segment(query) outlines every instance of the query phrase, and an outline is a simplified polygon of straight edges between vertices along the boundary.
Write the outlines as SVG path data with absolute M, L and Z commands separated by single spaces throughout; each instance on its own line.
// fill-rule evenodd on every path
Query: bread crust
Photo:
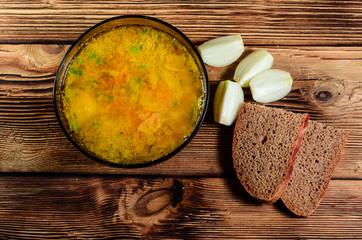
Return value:
M 239 112 L 235 125 L 232 144 L 232 148 L 233 150 L 236 146 L 236 140 L 237 142 L 235 133 L 236 129 L 236 126 L 239 126 L 239 122 L 241 118 L 240 116 L 242 115 L 246 104 L 248 103 L 246 102 L 244 102 Z M 236 170 L 235 161 L 233 161 L 233 165 Z
M 296 157 L 297 154 L 300 148 L 301 144 L 308 121 L 310 115 L 306 114 L 303 120 L 303 122 L 299 130 L 293 149 L 290 159 L 289 167 L 288 168 L 284 180 L 278 189 L 270 200 L 265 203 L 270 204 L 271 204 L 275 202 L 280 198 L 290 179 L 293 169 Z

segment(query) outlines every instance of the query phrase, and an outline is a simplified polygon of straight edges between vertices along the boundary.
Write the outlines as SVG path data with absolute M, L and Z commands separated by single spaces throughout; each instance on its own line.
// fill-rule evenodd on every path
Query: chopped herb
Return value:
M 175 106 L 176 106 L 180 104 L 179 100 L 175 99 L 174 98 L 173 103 Z
M 87 81 L 85 85 L 88 86 L 93 86 L 94 84 L 98 84 L 99 82 L 97 80 L 93 79 L 89 81 Z
M 80 76 L 83 76 L 83 70 L 81 69 L 77 70 L 73 67 L 69 67 L 71 68 L 69 69 L 72 75 L 73 74 Z
M 110 102 L 114 99 L 113 95 L 109 95 L 107 98 L 107 101 Z
M 75 113 L 73 113 L 75 119 L 77 119 L 77 117 Z
M 76 72 L 74 68 L 74 67 L 71 66 L 70 69 L 71 74 L 76 74 Z
M 143 50 L 144 43 L 143 45 L 142 43 L 139 47 L 140 50 Z
M 73 88 L 71 88 L 67 91 L 66 92 L 66 96 L 69 98 L 71 98 L 75 96 L 76 92 L 77 91 Z
M 121 137 L 123 134 L 122 130 L 120 133 L 119 131 L 118 137 Z
M 150 29 L 146 28 L 143 30 L 143 34 L 146 34 L 149 30 Z
M 93 126 L 99 126 L 100 125 L 100 121 L 98 120 L 94 120 L 93 122 Z
M 180 85 L 182 85 L 182 79 L 179 80 Z
M 103 63 L 103 59 L 99 57 L 98 58 L 96 62 L 97 65 L 101 66 Z
M 146 68 L 148 66 L 145 64 L 141 64 L 140 67 L 142 69 Z
M 134 46 L 131 46 L 130 49 L 131 52 L 135 54 L 138 54 L 139 50 L 140 49 Z
M 75 131 L 78 131 L 80 127 L 79 126 L 76 120 L 74 119 L 73 118 L 70 122 L 70 124 L 71 128 Z
M 84 70 L 80 69 L 76 71 L 77 75 L 79 76 L 83 76 L 83 71 Z
M 92 52 L 88 53 L 87 57 L 89 60 L 93 59 L 97 57 L 97 53 L 94 51 L 90 51 Z
M 83 59 L 81 58 L 77 58 L 76 61 L 79 65 L 82 65 L 83 63 Z
M 141 82 L 146 82 L 147 83 L 144 78 L 140 77 L 137 77 L 136 79 L 136 83 L 139 84 L 143 83 Z
M 99 90 L 101 91 L 97 91 L 96 94 L 96 96 L 97 98 L 101 96 L 102 94 L 103 96 L 103 91 Z

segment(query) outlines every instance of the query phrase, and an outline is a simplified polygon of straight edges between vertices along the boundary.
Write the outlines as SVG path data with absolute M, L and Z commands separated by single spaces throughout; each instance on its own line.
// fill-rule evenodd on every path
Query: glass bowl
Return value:
M 56 115 L 59 122 L 65 134 L 76 147 L 82 152 L 88 156 L 102 163 L 113 166 L 120 167 L 139 167 L 162 161 L 168 159 L 180 151 L 191 141 L 198 131 L 203 121 L 206 114 L 209 98 L 209 86 L 207 74 L 204 64 L 197 50 L 190 40 L 180 31 L 172 25 L 158 19 L 152 17 L 135 15 L 127 15 L 113 18 L 104 21 L 94 26 L 81 35 L 77 41 L 71 46 L 65 55 L 60 65 L 56 75 L 53 91 L 53 98 Z M 178 40 L 186 47 L 188 51 L 193 57 L 201 74 L 200 77 L 202 85 L 204 96 L 201 103 L 201 111 L 196 125 L 193 131 L 184 142 L 170 153 L 157 159 L 151 159 L 147 162 L 138 163 L 122 164 L 110 162 L 98 156 L 89 150 L 85 145 L 80 143 L 74 136 L 70 128 L 70 125 L 63 112 L 63 108 L 61 99 L 64 88 L 64 84 L 68 70 L 78 52 L 86 45 L 88 41 L 100 34 L 111 29 L 122 26 L 130 26 L 132 25 L 149 26 L 167 33 Z

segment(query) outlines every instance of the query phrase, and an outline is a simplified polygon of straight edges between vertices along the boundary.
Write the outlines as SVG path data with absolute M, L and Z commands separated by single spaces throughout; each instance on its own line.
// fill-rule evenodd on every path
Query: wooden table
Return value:
M 362 238 L 362 1 L 311 1 L 307 0 L 235 1 L 141 1 L 116 3 L 111 1 L 23 1 L 0 1 L 0 218 L 0 239 L 32 239 L 97 238 L 104 239 L 127 238 L 162 239 L 220 239 L 257 238 L 261 239 Z M 201 131 L 185 149 L 170 160 L 143 168 L 122 169 L 103 165 L 83 155 L 70 143 L 59 126 L 53 109 L 52 92 L 55 73 L 67 49 L 86 29 L 105 19 L 124 14 L 139 14 L 153 16 L 171 23 L 182 31 L 197 45 L 208 39 L 229 34 L 242 34 L 247 51 L 266 49 L 275 57 L 274 67 L 291 72 L 295 81 L 292 92 L 283 100 L 269 104 L 297 112 L 309 113 L 312 119 L 349 131 L 350 135 L 342 158 L 335 172 L 324 201 L 310 218 L 293 218 L 279 202 L 273 205 L 262 205 L 253 200 L 243 189 L 232 168 L 231 147 L 233 127 L 224 127 L 213 122 L 211 103 Z M 220 80 L 231 79 L 237 63 L 224 68 L 207 67 L 212 93 Z M 246 93 L 246 99 L 251 100 L 250 94 Z

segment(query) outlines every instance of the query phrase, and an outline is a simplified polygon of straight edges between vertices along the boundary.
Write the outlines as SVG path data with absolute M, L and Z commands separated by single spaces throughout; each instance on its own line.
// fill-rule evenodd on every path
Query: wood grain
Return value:
M 52 97 L 53 80 L 58 66 L 68 46 L 58 45 L 0 45 L 0 159 L 0 172 L 39 172 L 88 173 L 103 173 L 187 175 L 210 176 L 219 176 L 233 173 L 231 154 L 231 144 L 233 127 L 225 127 L 212 122 L 212 108 L 210 104 L 206 118 L 198 134 L 184 150 L 170 160 L 144 168 L 130 169 L 122 169 L 109 167 L 98 163 L 80 153 L 67 139 L 59 126 L 53 110 Z M 351 47 L 337 48 L 333 50 L 327 47 L 302 47 L 298 48 L 280 47 L 267 47 L 275 58 L 275 67 L 290 71 L 295 80 L 293 90 L 286 98 L 271 105 L 298 112 L 306 112 L 310 114 L 312 119 L 349 131 L 350 135 L 342 159 L 335 172 L 334 178 L 362 178 L 362 148 L 362 125 L 361 121 L 362 109 L 362 83 L 360 79 L 360 70 L 362 66 L 362 49 Z M 223 79 L 231 79 L 236 64 L 223 68 L 207 67 L 211 86 L 211 101 L 218 82 Z M 322 98 L 320 94 L 327 92 L 331 95 L 328 99 Z M 247 52 L 258 48 L 249 46 Z M 246 99 L 251 100 L 250 94 L 246 93 Z
M 97 0 L 93 1 L 59 0 L 10 1 L 0 0 L 0 239 L 342 239 L 361 239 L 362 233 L 362 64 L 362 2 L 354 0 L 311 0 L 239 0 L 221 1 L 214 0 L 192 1 L 175 0 L 171 1 L 119 1 Z M 273 205 L 261 205 L 249 196 L 238 181 L 232 168 L 231 147 L 233 128 L 214 124 L 212 106 L 213 94 L 219 81 L 232 78 L 237 62 L 225 68 L 207 67 L 211 89 L 211 101 L 205 121 L 196 137 L 183 151 L 167 161 L 142 168 L 123 169 L 106 166 L 87 157 L 78 151 L 65 136 L 58 123 L 53 109 L 52 92 L 55 74 L 62 58 L 70 45 L 88 28 L 106 19 L 124 14 L 138 14 L 152 16 L 168 22 L 180 29 L 196 44 L 215 37 L 236 33 L 242 35 L 248 52 L 262 48 L 267 49 L 275 58 L 274 67 L 291 72 L 294 79 L 293 90 L 286 98 L 268 105 L 298 112 L 309 113 L 312 119 L 351 132 L 343 156 L 335 172 L 326 195 L 318 209 L 308 218 L 295 218 L 278 202 Z M 247 89 L 245 95 L 247 101 L 252 100 Z
M 135 14 L 154 16 L 175 25 L 194 41 L 199 42 L 218 36 L 237 33 L 242 34 L 246 44 L 255 45 L 294 46 L 298 45 L 351 46 L 362 46 L 362 2 L 353 0 L 345 1 L 327 0 L 323 1 L 295 0 L 291 1 L 285 0 L 257 1 L 253 0 L 241 1 L 222 1 L 208 0 L 198 2 L 192 1 L 137 1 L 133 2 L 123 1 L 78 1 L 66 0 L 8 1 L 0 0 L 0 43 L 69 43 L 75 40 L 87 29 L 103 20 L 120 15 Z
M 253 200 L 242 188 L 235 176 L 231 178 L 147 178 L 124 178 L 117 176 L 94 177 L 89 176 L 12 176 L 2 175 L 0 181 L 0 239 L 83 239 L 87 238 L 98 239 L 132 238 L 153 239 L 270 239 L 312 239 L 316 238 L 331 239 L 341 237 L 349 239 L 362 237 L 362 181 L 340 180 L 332 180 L 323 202 L 310 218 L 296 218 L 291 216 L 279 202 L 273 205 L 262 205 Z M 143 211 L 149 208 L 153 211 Z

